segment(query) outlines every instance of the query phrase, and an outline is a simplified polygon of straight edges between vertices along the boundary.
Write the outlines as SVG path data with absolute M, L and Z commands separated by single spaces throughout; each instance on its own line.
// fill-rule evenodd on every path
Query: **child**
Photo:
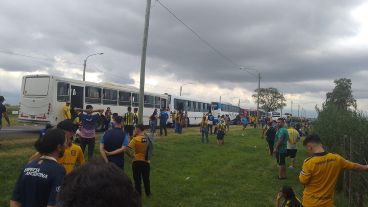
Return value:
M 244 132 L 248 124 L 248 120 L 246 116 L 245 116 L 241 118 L 241 122 L 243 126 L 243 131 L 242 136 L 244 136 Z
M 283 186 L 283 187 L 279 193 L 278 193 L 275 204 L 276 207 L 301 207 L 301 203 L 299 199 L 295 196 L 295 194 L 293 190 L 290 186 Z M 283 199 L 283 201 L 281 204 L 281 200 Z
M 217 126 L 217 141 L 219 145 L 223 145 L 224 143 L 224 138 L 226 127 L 224 122 L 223 121 L 219 121 L 219 122 Z

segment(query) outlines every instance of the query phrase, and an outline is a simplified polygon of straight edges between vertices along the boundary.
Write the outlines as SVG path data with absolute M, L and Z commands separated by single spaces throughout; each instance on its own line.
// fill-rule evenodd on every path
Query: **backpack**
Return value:
M 149 135 L 145 133 L 144 135 L 147 141 L 147 143 L 145 155 L 145 159 L 146 161 L 150 161 L 152 157 L 153 147 L 153 142 L 152 137 L 149 136 Z

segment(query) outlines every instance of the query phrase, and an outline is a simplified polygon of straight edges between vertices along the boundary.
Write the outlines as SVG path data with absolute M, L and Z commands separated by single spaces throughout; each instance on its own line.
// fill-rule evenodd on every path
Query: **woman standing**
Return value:
M 157 109 L 155 109 L 153 113 L 150 117 L 150 123 L 151 129 L 151 133 L 154 134 L 156 133 L 157 126 L 157 122 L 158 116 Z

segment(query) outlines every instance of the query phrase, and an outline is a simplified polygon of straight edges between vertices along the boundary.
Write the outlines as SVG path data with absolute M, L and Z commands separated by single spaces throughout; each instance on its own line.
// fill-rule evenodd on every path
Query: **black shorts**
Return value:
M 223 140 L 224 138 L 225 133 L 222 131 L 218 131 L 217 134 L 217 139 L 219 140 Z
M 125 133 L 128 133 L 130 135 L 128 136 L 133 136 L 134 126 L 132 125 L 125 125 L 124 127 Z
M 297 149 L 287 149 L 287 156 L 289 156 L 291 158 L 295 158 L 296 157 Z
M 280 166 L 284 166 L 286 162 L 285 161 L 287 154 L 288 153 L 280 153 L 278 152 L 274 155 L 276 156 L 277 164 Z

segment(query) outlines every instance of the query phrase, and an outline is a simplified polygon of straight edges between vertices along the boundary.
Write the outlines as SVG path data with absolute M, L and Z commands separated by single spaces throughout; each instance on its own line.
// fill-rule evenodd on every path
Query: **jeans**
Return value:
M 156 131 L 157 125 L 157 120 L 153 120 L 152 122 L 151 120 L 151 133 L 153 133 L 153 135 Z
M 212 131 L 213 125 L 208 125 L 208 129 L 211 135 L 213 134 L 213 129 Z
M 150 178 L 149 180 L 150 172 L 150 164 L 144 161 L 134 161 L 132 164 L 133 175 L 135 187 L 136 191 L 141 195 L 142 194 L 141 185 L 141 180 L 143 179 L 144 186 L 146 195 L 149 196 L 151 195 L 150 186 Z
M 208 136 L 208 128 L 202 128 L 201 133 L 202 137 L 201 141 L 203 142 L 201 143 L 209 143 Z
M 84 155 L 85 155 L 85 149 L 87 145 L 88 147 L 88 160 L 90 160 L 94 157 L 93 156 L 95 145 L 95 138 L 82 138 L 81 136 L 80 141 L 81 141 L 80 145 Z
M 165 133 L 165 136 L 167 136 L 167 128 L 166 123 L 160 123 L 160 136 L 164 135 L 163 134 L 163 129 Z

